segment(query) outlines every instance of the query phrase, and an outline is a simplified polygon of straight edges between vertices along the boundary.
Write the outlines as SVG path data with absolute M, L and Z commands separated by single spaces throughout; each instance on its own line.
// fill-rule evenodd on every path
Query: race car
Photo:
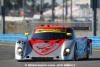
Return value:
M 31 35 L 31 38 L 28 38 L 29 33 L 25 33 L 25 34 L 27 37 L 27 39 L 25 40 L 20 40 L 16 41 L 15 50 L 15 59 L 18 61 L 29 59 L 35 60 L 38 59 L 38 60 L 43 58 L 44 59 L 60 60 L 77 60 L 81 59 L 85 58 L 83 59 L 88 59 L 91 54 L 92 56 L 92 40 L 85 36 L 81 36 L 81 37 L 76 36 L 76 35 L 73 28 L 65 26 L 59 26 L 45 25 L 41 25 L 43 26 L 39 26 L 35 28 L 34 29 Z

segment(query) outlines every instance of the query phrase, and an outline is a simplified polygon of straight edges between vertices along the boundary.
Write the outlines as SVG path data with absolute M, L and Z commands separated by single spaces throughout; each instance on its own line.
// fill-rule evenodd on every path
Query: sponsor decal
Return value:
M 51 32 L 62 33 L 66 33 L 66 30 L 64 29 L 36 29 L 35 33 L 40 33 L 47 32 Z
M 33 45 L 34 49 L 34 51 L 41 55 L 46 55 L 52 52 L 53 51 L 55 51 L 60 45 L 56 43 L 52 45 L 45 43 L 41 43 L 39 44 L 40 43 Z
M 36 41 L 30 41 L 32 46 L 32 49 L 38 54 L 42 56 L 45 56 L 55 51 L 63 44 L 64 40 L 60 40 L 57 44 L 56 42 L 59 40 L 54 40 L 48 41 L 48 43 L 43 42 L 43 40 L 38 40 Z
M 45 43 L 44 45 L 43 43 L 41 47 L 40 45 L 36 46 L 38 49 L 39 51 L 40 49 L 41 53 L 45 53 L 54 47 L 56 45 L 50 45 Z
M 71 27 L 75 30 L 90 30 L 90 27 Z

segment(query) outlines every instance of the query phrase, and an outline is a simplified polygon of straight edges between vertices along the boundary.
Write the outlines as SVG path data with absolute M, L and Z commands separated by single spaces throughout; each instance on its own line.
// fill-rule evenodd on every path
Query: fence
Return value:
M 0 42 L 11 42 L 15 43 L 16 41 L 22 39 L 26 40 L 28 38 L 24 35 L 20 34 L 0 34 Z M 92 45 L 93 48 L 100 48 L 100 36 L 88 36 L 89 38 L 93 40 Z M 30 39 L 30 36 L 29 37 Z

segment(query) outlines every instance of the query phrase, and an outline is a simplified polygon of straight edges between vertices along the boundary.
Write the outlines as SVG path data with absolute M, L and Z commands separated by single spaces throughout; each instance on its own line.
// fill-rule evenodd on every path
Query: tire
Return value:
M 90 45 L 88 41 L 87 42 L 87 49 L 86 47 L 87 53 L 87 57 L 84 59 L 89 59 L 89 51 Z
M 89 47 L 87 47 L 87 57 L 84 59 L 89 59 Z
M 88 53 L 86 59 L 89 59 L 89 55 Z
M 90 51 L 89 53 L 90 49 L 90 44 L 87 40 L 87 55 L 86 59 L 89 59 L 89 55 Z
M 89 59 L 89 53 L 88 53 L 88 50 L 87 51 L 86 55 L 87 57 L 83 59 L 86 59 L 86 60 Z M 88 48 L 87 48 L 88 49 Z
M 75 43 L 74 50 L 74 60 L 77 61 L 78 60 L 77 49 L 77 45 Z

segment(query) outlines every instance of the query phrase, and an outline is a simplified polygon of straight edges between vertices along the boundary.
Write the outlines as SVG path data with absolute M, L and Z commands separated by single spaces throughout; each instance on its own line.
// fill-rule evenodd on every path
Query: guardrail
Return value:
M 100 36 L 88 36 L 91 40 L 92 38 L 92 47 L 95 48 L 100 48 Z
M 24 35 L 22 34 L 0 34 L 0 42 L 16 42 L 17 40 L 24 39 L 24 40 L 28 38 Z M 93 40 L 92 45 L 93 48 L 100 48 L 100 36 L 86 36 Z M 30 39 L 30 36 L 29 37 Z
M 24 35 L 20 34 L 0 34 L 0 42 L 16 42 L 18 40 L 24 39 L 24 40 L 28 38 Z

